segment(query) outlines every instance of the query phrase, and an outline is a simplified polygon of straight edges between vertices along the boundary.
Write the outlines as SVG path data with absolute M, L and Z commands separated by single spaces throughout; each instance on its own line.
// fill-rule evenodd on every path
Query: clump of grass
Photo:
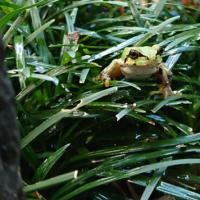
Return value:
M 60 0 L 40 1 L 31 0 L 27 1 L 19 0 L 15 2 L 7 1 L 0 3 L 0 25 L 7 55 L 6 60 L 9 75 L 16 93 L 18 121 L 21 131 L 21 142 L 22 154 L 21 167 L 23 179 L 26 183 L 25 190 L 30 199 L 39 198 L 34 191 L 39 191 L 43 199 L 59 200 L 74 199 L 94 199 L 155 199 L 167 194 L 178 199 L 199 199 L 199 165 L 200 161 L 199 156 L 199 113 L 200 103 L 199 80 L 200 74 L 199 65 L 199 35 L 200 27 L 198 10 L 190 7 L 185 7 L 179 3 L 166 1 L 150 2 L 145 8 L 131 1 L 104 1 L 100 0 L 70 1 L 65 2 Z M 150 91 L 155 90 L 157 81 L 152 77 L 148 79 L 139 81 L 127 80 L 112 80 L 110 88 L 105 88 L 101 82 L 94 79 L 115 57 L 119 57 L 126 46 L 151 46 L 157 43 L 164 48 L 163 61 L 173 73 L 172 89 L 183 93 L 171 96 L 164 100 L 160 95 L 149 96 Z

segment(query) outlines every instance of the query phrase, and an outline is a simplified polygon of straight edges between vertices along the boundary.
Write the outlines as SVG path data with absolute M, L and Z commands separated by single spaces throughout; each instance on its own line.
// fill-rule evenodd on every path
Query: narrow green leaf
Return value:
M 162 101 L 151 110 L 154 114 L 155 113 L 164 106 L 170 102 L 178 99 L 182 98 L 182 95 L 176 95 L 178 94 L 170 96 L 168 98 Z
M 77 174 L 77 171 L 72 171 L 74 172 L 71 172 L 57 176 L 43 181 L 38 182 L 34 184 L 26 186 L 24 186 L 24 191 L 26 192 L 30 192 L 43 189 L 57 185 L 71 180 L 75 178 L 76 178 Z
M 141 88 L 135 84 L 130 82 L 124 81 L 117 81 L 117 83 L 122 83 L 122 85 L 128 85 L 133 87 L 138 90 L 141 90 Z
M 66 144 L 51 155 L 39 166 L 35 173 L 35 175 L 34 180 L 39 181 L 43 180 L 51 169 L 55 164 L 58 160 L 63 154 L 67 148 L 68 148 L 70 144 Z
M 176 122 L 176 121 L 169 118 L 165 116 L 164 118 L 168 124 L 172 125 L 177 128 L 182 132 L 185 134 L 189 135 L 193 134 L 193 130 L 192 127 L 190 127 L 186 125 L 179 122 Z
M 74 25 L 71 17 L 68 12 L 65 11 L 64 13 L 66 21 L 67 29 L 68 33 L 70 33 L 74 31 L 75 31 Z
M 80 103 L 73 109 L 77 109 L 85 105 L 89 104 L 89 103 L 101 98 L 108 95 L 113 93 L 117 91 L 119 89 L 116 87 L 112 87 L 108 89 L 106 89 L 104 90 L 93 94 L 86 97 L 80 100 Z
M 14 4 L 11 2 L 6 2 L 2 1 L 1 0 L 0 5 L 7 7 L 14 8 L 14 9 L 18 9 L 21 7 L 18 5 Z M 8 14 L 8 13 L 7 12 L 7 14 Z
M 84 35 L 89 37 L 102 39 L 106 39 L 110 41 L 114 41 L 118 43 L 125 42 L 126 40 L 122 38 L 115 37 L 110 35 L 106 35 L 102 36 L 96 32 L 95 31 L 91 31 L 81 28 L 77 28 L 77 31 L 78 29 L 81 33 L 81 35 Z
M 16 65 L 18 69 L 21 69 L 26 68 L 25 63 L 24 55 L 23 40 L 23 36 L 21 35 L 19 36 L 15 36 L 14 41 L 15 49 L 16 61 Z M 18 78 L 20 79 L 19 80 L 21 88 L 22 89 L 24 89 L 26 86 L 25 78 L 26 77 L 22 76 Z
M 152 111 L 154 113 L 156 112 L 164 106 L 170 102 L 176 100 L 176 99 L 185 98 L 187 99 L 200 98 L 200 96 L 196 95 L 179 94 L 178 94 L 177 94 L 170 96 L 166 99 L 162 101 L 153 108 Z
M 89 68 L 87 69 L 83 69 L 81 73 L 79 83 L 83 84 L 84 82 L 85 84 L 85 81 L 89 72 L 90 69 Z
M 128 113 L 133 110 L 131 109 L 133 108 L 126 108 L 121 111 L 116 115 L 117 121 L 118 121 Z
M 167 1 L 168 0 L 161 0 L 163 1 L 158 1 L 153 13 L 157 18 L 160 14 L 160 13 L 163 9 Z
M 55 20 L 56 19 L 52 19 L 52 20 L 46 23 L 38 29 L 31 34 L 25 39 L 24 46 L 25 46 L 38 36 L 38 35 L 51 25 Z
M 51 53 L 48 48 L 46 43 L 46 39 L 43 31 L 50 26 L 50 24 L 54 22 L 54 20 L 50 20 L 50 21 L 43 25 L 39 11 L 38 7 L 34 7 L 30 9 L 30 14 L 32 21 L 31 20 L 33 28 L 36 31 L 29 36 L 28 36 L 31 42 L 32 38 L 32 37 L 36 38 L 38 50 L 39 55 L 42 57 L 44 57 L 45 62 L 48 63 L 54 63 L 54 58 L 51 54 Z M 36 0 L 29 0 L 29 3 L 34 5 L 36 2 Z M 25 41 L 25 45 L 27 44 L 29 40 L 28 39 Z
M 140 18 L 140 14 L 137 9 L 135 5 L 135 1 L 133 0 L 129 0 L 128 3 L 129 6 L 132 13 L 133 17 L 136 21 L 137 25 L 140 27 L 144 27 L 145 23 L 141 17 Z
M 186 200 L 195 200 L 200 199 L 200 194 L 194 192 L 178 186 L 173 185 L 169 183 L 163 182 L 161 182 L 160 186 L 157 187 L 157 190 L 160 191 L 164 192 L 164 193 L 172 195 L 177 197 L 178 198 Z
M 176 39 L 165 48 L 166 52 L 167 51 L 172 48 L 181 43 L 184 41 L 185 41 L 190 38 L 194 36 L 192 35 L 186 35 L 188 36 L 181 37 Z
M 6 47 L 9 43 L 13 37 L 16 33 L 18 29 L 23 22 L 25 20 L 29 13 L 29 10 L 27 10 L 21 14 L 14 22 L 10 27 L 6 33 L 5 34 L 3 38 L 3 40 L 5 48 L 6 48 Z M 1 19 L 0 22 L 1 24 Z
M 51 81 L 55 83 L 55 85 L 58 85 L 59 81 L 59 79 L 55 77 L 51 77 L 47 75 L 40 74 L 36 74 L 32 73 L 31 72 L 30 77 L 44 80 Z
M 184 104 L 192 104 L 192 102 L 187 100 L 180 100 L 178 101 L 174 101 L 167 104 L 167 106 L 174 106 Z
M 1 6 L 1 9 L 7 14 L 13 11 L 13 7 L 11 5 L 13 4 L 9 1 L 11 0 L 4 0 L 5 2 L 5 4 L 6 2 L 8 6 Z
M 164 168 L 160 168 L 156 169 L 149 181 L 148 184 L 145 189 L 141 197 L 141 200 L 148 200 L 150 197 L 152 193 L 156 187 L 157 184 L 162 177 L 163 173 L 166 171 L 167 167 L 162 167 Z M 171 160 L 171 158 L 166 158 L 168 159 L 164 159 L 164 160 L 168 161 L 166 160 Z
M 110 27 L 105 28 L 107 29 L 102 29 L 97 32 L 99 32 L 106 31 L 111 32 L 116 30 L 117 32 L 122 31 L 120 32 L 128 31 L 132 31 L 132 33 L 135 32 L 133 33 L 138 32 L 149 32 L 149 29 L 142 27 L 138 27 L 124 26 L 112 26 Z

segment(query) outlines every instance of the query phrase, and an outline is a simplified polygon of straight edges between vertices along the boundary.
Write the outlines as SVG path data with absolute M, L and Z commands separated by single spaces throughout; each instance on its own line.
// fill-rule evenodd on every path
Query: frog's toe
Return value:
M 109 76 L 105 75 L 100 75 L 98 76 L 93 78 L 94 81 L 102 80 L 100 81 L 106 86 L 104 87 L 109 87 L 110 86 L 110 82 L 111 78 Z
M 168 96 L 170 96 L 174 94 L 170 86 L 166 87 L 164 87 L 162 93 L 165 100 Z
M 106 74 L 102 74 L 100 77 L 100 78 L 102 82 L 103 84 L 104 82 L 105 87 L 109 87 L 110 86 L 110 82 L 111 78 Z
M 158 94 L 162 94 L 164 99 L 165 99 L 169 96 L 174 94 L 170 86 L 165 86 L 161 84 L 159 86 L 158 84 L 159 90 L 157 91 L 150 92 L 150 95 Z
M 104 82 L 105 87 L 109 87 L 110 85 L 110 80 L 106 79 Z

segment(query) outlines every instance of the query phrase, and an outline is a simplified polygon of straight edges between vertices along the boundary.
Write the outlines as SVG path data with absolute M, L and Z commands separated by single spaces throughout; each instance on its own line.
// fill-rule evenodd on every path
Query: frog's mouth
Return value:
M 133 59 L 129 57 L 128 56 L 125 60 L 125 64 L 124 67 L 133 67 L 137 68 L 135 67 L 146 68 L 151 68 L 156 66 L 157 65 L 159 64 L 155 61 L 150 60 L 150 59 L 145 56 L 141 57 L 136 58 L 138 59 Z

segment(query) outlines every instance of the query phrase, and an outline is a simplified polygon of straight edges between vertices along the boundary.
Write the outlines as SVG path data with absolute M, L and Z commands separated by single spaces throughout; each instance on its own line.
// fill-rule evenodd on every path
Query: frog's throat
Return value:
M 151 75 L 156 73 L 159 69 L 160 68 L 156 66 L 158 65 L 152 66 L 152 64 L 150 65 L 141 66 L 131 65 L 133 66 L 128 65 L 128 66 L 126 65 L 122 67 L 121 66 L 121 70 L 124 75 L 127 79 L 144 79 L 150 77 Z

